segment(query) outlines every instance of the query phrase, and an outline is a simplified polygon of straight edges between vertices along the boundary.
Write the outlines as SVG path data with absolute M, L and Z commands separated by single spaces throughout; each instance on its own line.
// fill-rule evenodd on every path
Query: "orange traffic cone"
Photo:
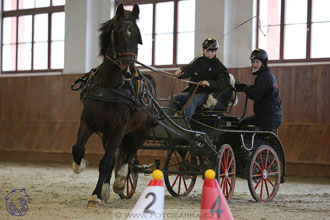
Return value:
M 234 219 L 231 212 L 226 200 L 215 177 L 215 173 L 212 169 L 208 169 L 205 173 L 204 186 L 203 184 L 202 196 L 200 216 L 200 219 L 207 219 L 228 220 L 232 220 Z
M 161 170 L 155 169 L 152 174 L 153 180 L 151 180 L 146 188 L 141 195 L 127 219 L 147 219 L 149 220 L 154 219 L 161 220 L 163 219 L 164 211 L 164 191 L 163 182 L 162 177 L 163 179 L 163 174 Z

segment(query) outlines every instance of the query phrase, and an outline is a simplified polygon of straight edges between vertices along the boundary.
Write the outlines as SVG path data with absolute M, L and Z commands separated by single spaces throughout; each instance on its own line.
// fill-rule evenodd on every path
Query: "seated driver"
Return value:
M 283 117 L 281 99 L 280 100 L 278 85 L 274 76 L 270 69 L 268 67 L 268 55 L 266 51 L 262 49 L 257 49 L 252 52 L 250 57 L 251 61 L 252 69 L 252 74 L 256 76 L 255 81 L 253 85 L 239 84 L 235 86 L 237 90 L 240 90 L 245 92 L 248 98 L 254 100 L 254 104 L 253 109 L 255 114 L 246 118 L 241 121 L 241 125 L 254 125 L 263 129 L 264 130 L 274 131 L 280 126 Z
M 207 100 L 209 94 L 215 91 L 222 90 L 226 89 L 230 85 L 230 81 L 229 74 L 227 69 L 220 61 L 216 56 L 216 53 L 219 47 L 218 43 L 214 38 L 209 38 L 204 41 L 202 45 L 203 49 L 203 56 L 197 57 L 189 64 L 176 71 L 175 75 L 179 78 L 190 78 L 190 80 L 196 82 L 200 82 L 201 84 L 198 88 L 195 94 L 190 101 L 185 107 L 184 111 L 185 115 L 191 118 L 195 112 L 198 107 L 203 105 Z M 173 100 L 177 102 L 184 106 L 188 100 L 192 95 L 197 85 L 193 84 L 188 84 L 190 85 L 180 93 L 173 95 Z M 180 110 L 180 106 L 172 102 L 167 102 L 164 107 Z M 173 111 L 166 109 L 166 113 L 173 116 L 174 112 Z

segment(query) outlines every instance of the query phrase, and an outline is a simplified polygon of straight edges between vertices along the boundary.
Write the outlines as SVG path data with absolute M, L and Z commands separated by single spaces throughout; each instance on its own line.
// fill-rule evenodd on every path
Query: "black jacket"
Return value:
M 254 74 L 258 75 L 256 76 L 254 84 L 249 86 L 245 90 L 245 92 L 250 99 L 254 100 L 254 113 L 257 120 L 262 124 L 280 124 L 282 121 L 282 117 L 283 117 L 281 100 L 279 95 L 279 91 L 278 86 L 276 80 L 274 76 L 267 66 L 263 66 L 259 71 Z
M 226 67 L 221 63 L 219 59 L 215 57 L 212 59 L 203 56 L 196 58 L 189 64 L 181 68 L 183 74 L 178 78 L 187 78 L 191 77 L 191 81 L 198 82 L 205 80 L 209 82 L 209 87 L 205 86 L 205 87 L 201 86 L 197 89 L 196 93 L 204 92 L 209 94 L 213 92 L 213 91 L 222 90 L 226 88 L 230 85 L 230 80 L 228 71 Z M 196 85 L 190 84 L 187 88 L 185 88 L 184 92 L 193 93 Z

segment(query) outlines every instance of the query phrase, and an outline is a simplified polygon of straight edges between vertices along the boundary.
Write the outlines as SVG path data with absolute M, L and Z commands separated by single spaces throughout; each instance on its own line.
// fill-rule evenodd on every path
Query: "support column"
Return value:
M 86 36 L 86 55 L 85 70 L 86 72 L 93 68 L 97 66 L 102 62 L 102 58 L 99 55 L 99 36 L 100 32 L 98 30 L 101 24 L 109 20 L 112 8 L 111 1 L 107 0 L 97 0 L 99 1 L 91 0 L 87 0 L 87 18 L 86 25 L 87 23 Z
M 86 50 L 85 46 L 86 42 L 86 23 L 87 1 L 85 0 L 72 0 L 66 1 L 65 10 L 65 51 L 64 70 L 64 74 L 69 73 L 81 73 L 85 72 L 85 62 Z
M 254 18 L 244 24 L 240 26 L 238 26 L 256 15 L 255 11 L 255 0 L 225 0 L 225 13 L 224 20 L 225 18 L 224 32 L 226 36 L 224 36 L 224 62 L 228 68 L 231 67 L 245 67 L 250 66 L 250 60 L 248 59 L 251 53 L 255 46 L 255 32 L 256 18 Z M 236 29 L 234 28 L 239 27 Z
M 224 20 L 224 4 L 225 0 L 207 0 L 209 1 L 201 0 L 196 0 L 196 21 L 195 25 L 196 29 L 195 34 L 195 56 L 198 56 L 202 54 L 202 42 L 207 38 L 211 37 L 216 39 L 219 43 L 219 49 L 217 53 L 217 57 L 221 60 L 223 59 L 223 48 Z
M 66 14 L 65 23 L 65 51 L 64 74 L 76 73 L 80 74 L 86 72 L 100 64 L 103 60 L 98 56 L 99 52 L 98 40 L 99 34 L 98 29 L 102 23 L 110 19 L 110 15 L 114 5 L 114 0 L 72 0 L 66 1 L 65 10 Z

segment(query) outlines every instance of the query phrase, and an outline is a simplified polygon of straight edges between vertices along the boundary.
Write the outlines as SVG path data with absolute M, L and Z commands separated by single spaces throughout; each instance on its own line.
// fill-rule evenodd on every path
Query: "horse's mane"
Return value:
M 110 20 L 104 23 L 100 26 L 99 30 L 101 33 L 99 37 L 99 41 L 100 53 L 99 55 L 105 57 L 108 49 L 111 45 L 109 45 L 110 40 L 108 39 L 111 39 L 111 33 L 115 26 L 117 24 L 124 20 L 131 21 L 135 23 L 138 18 L 139 20 L 139 18 L 138 14 L 126 10 L 120 11 L 117 10 L 117 12 L 115 16 Z
M 100 26 L 99 30 L 101 33 L 99 37 L 99 41 L 100 53 L 99 55 L 105 57 L 109 46 L 109 40 L 111 37 L 111 32 L 113 28 L 113 24 L 118 20 L 118 16 L 115 16 L 115 17 L 108 21 L 104 23 Z

